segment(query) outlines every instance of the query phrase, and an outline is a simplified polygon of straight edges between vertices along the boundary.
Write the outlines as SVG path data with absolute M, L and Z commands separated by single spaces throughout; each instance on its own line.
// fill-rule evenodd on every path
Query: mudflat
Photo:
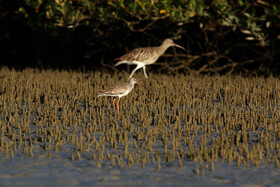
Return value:
M 120 113 L 116 115 L 112 105 L 113 97 L 97 97 L 97 91 L 118 83 L 126 82 L 129 74 L 125 72 L 111 74 L 107 72 L 91 71 L 86 72 L 30 69 L 19 71 L 2 67 L 0 71 L 0 134 L 0 183 L 4 186 L 66 185 L 135 186 L 206 186 L 220 186 L 225 185 L 236 186 L 245 185 L 276 186 L 280 184 L 279 174 L 280 142 L 279 110 L 280 82 L 276 77 L 252 77 L 208 75 L 168 75 L 151 73 L 147 80 L 140 72 L 135 74 L 136 80 L 145 86 L 137 86 L 125 97 L 120 100 Z

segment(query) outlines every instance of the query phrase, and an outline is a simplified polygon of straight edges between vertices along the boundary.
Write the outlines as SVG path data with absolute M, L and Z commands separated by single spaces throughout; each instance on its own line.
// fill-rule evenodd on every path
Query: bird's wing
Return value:
M 115 85 L 108 89 L 100 91 L 100 95 L 101 94 L 116 95 L 124 93 L 127 89 L 127 83 L 125 83 L 121 84 Z
M 135 49 L 128 53 L 118 58 L 119 60 L 124 61 L 136 61 L 143 62 L 147 60 L 157 60 L 158 56 L 156 52 L 155 47 L 147 47 L 143 48 L 139 48 Z

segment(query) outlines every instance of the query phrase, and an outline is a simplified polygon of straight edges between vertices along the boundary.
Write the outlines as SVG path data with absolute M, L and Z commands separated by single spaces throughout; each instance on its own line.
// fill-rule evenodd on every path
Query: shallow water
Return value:
M 0 161 L 0 176 L 1 186 L 187 186 L 219 186 L 280 186 L 280 171 L 272 165 L 265 165 L 257 167 L 247 167 L 241 166 L 238 169 L 235 164 L 219 162 L 215 162 L 215 171 L 212 172 L 208 169 L 204 167 L 204 175 L 195 173 L 194 171 L 200 164 L 193 162 L 185 163 L 184 168 L 172 167 L 163 167 L 160 171 L 151 165 L 147 165 L 143 170 L 140 165 L 136 165 L 130 168 L 108 167 L 97 168 L 95 162 L 90 160 L 72 161 L 63 159 L 27 158 L 15 158 Z

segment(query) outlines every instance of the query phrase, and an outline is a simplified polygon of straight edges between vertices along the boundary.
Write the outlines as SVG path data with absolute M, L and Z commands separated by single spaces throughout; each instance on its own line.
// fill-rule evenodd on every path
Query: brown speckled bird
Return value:
M 148 77 L 148 76 L 146 72 L 146 67 L 144 66 L 152 64 L 157 61 L 158 58 L 171 46 L 173 46 L 186 50 L 186 49 L 179 45 L 174 43 L 175 42 L 171 39 L 165 39 L 161 46 L 151 47 L 137 48 L 126 54 L 120 57 L 115 59 L 120 61 L 114 65 L 117 66 L 121 64 L 136 65 L 137 65 L 135 69 L 130 73 L 129 80 L 138 69 L 143 68 L 144 74 L 147 79 Z
M 135 78 L 130 78 L 128 82 L 129 83 L 124 83 L 115 85 L 110 88 L 105 90 L 99 91 L 98 96 L 109 96 L 118 97 L 117 106 L 117 111 L 115 107 L 115 102 L 116 98 L 114 98 L 113 103 L 114 108 L 117 114 L 119 113 L 119 102 L 120 98 L 127 95 L 134 87 L 134 85 L 135 83 L 141 85 L 141 84 L 137 82 Z

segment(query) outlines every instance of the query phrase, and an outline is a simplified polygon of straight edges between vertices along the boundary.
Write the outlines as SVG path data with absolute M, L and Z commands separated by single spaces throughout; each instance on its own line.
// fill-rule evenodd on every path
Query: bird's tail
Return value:
M 120 61 L 118 62 L 113 66 L 118 66 L 118 65 L 126 63 L 124 61 Z M 116 59 L 114 60 L 118 60 L 120 59 Z
M 104 92 L 103 90 L 97 92 L 97 97 L 103 96 Z

